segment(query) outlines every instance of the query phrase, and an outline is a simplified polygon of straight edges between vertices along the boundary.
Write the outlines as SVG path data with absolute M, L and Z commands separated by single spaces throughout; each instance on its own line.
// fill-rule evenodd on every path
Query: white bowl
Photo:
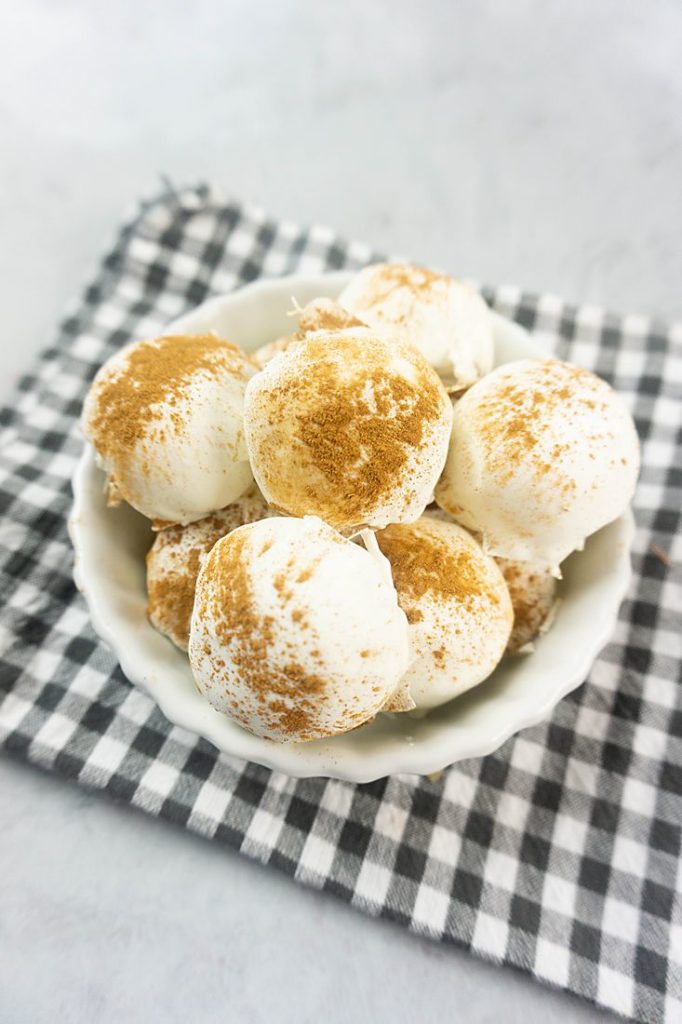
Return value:
M 129 507 L 108 508 L 105 503 L 103 473 L 96 467 L 92 450 L 87 445 L 73 478 L 74 504 L 69 526 L 76 555 L 75 578 L 87 601 L 95 630 L 114 652 L 127 678 L 147 691 L 170 721 L 208 739 L 222 751 L 298 777 L 327 776 L 360 783 L 397 773 L 432 773 L 462 759 L 489 754 L 519 730 L 545 719 L 559 700 L 583 682 L 595 657 L 609 638 L 631 575 L 629 552 L 635 524 L 630 513 L 602 529 L 565 563 L 559 612 L 551 630 L 537 641 L 534 654 L 504 660 L 490 679 L 463 696 L 419 719 L 406 715 L 381 715 L 364 727 L 326 741 L 280 744 L 250 735 L 230 719 L 214 710 L 195 688 L 187 657 L 151 627 L 146 616 L 145 554 L 153 538 L 148 522 Z M 317 296 L 336 297 L 350 277 L 346 272 L 318 276 L 297 276 L 260 281 L 229 295 L 212 299 L 168 326 L 168 333 L 199 333 L 212 329 L 249 350 L 292 330 L 291 296 L 303 303 Z M 515 359 L 547 355 L 525 330 L 495 314 L 496 365 Z

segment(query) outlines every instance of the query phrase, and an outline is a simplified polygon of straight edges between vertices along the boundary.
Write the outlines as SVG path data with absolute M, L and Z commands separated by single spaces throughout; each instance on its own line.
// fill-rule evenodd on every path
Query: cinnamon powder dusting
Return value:
M 147 581 L 148 601 L 147 612 L 152 624 L 182 648 L 187 650 L 197 580 L 202 562 L 218 540 L 237 527 L 270 516 L 270 511 L 262 498 L 248 495 L 239 501 L 188 526 L 175 525 L 160 529 L 147 556 Z
M 318 298 L 307 304 L 301 311 L 299 318 L 300 331 L 305 333 L 323 330 L 331 331 L 344 329 L 350 327 L 362 327 L 366 326 L 363 322 L 332 300 L 322 298 Z
M 510 478 L 519 467 L 529 464 L 539 478 L 549 475 L 567 451 L 569 445 L 557 443 L 548 457 L 543 447 L 548 420 L 560 414 L 568 421 L 584 408 L 592 410 L 604 405 L 605 383 L 586 370 L 555 360 L 540 361 L 533 369 L 533 379 L 499 381 L 499 386 L 479 400 L 476 407 L 476 418 L 488 465 L 497 471 L 503 481 Z M 575 492 L 576 482 L 562 473 L 561 487 L 565 496 Z M 599 434 L 590 439 L 595 446 L 605 441 Z
M 548 571 L 531 569 L 526 564 L 500 558 L 496 560 L 503 575 L 508 588 L 512 604 L 514 616 L 512 631 L 508 642 L 506 654 L 514 654 L 537 637 L 553 607 L 556 584 Z
M 366 326 L 363 322 L 332 300 L 319 298 L 311 301 L 299 312 L 299 330 L 291 334 L 283 336 L 261 346 L 250 357 L 261 369 L 278 354 L 288 349 L 293 343 L 304 340 L 307 333 L 317 331 L 335 331 L 350 327 L 362 327 Z
M 88 428 L 98 453 L 105 458 L 130 456 L 153 424 L 161 417 L 163 408 L 176 406 L 191 378 L 199 372 L 214 378 L 227 372 L 240 379 L 247 380 L 250 362 L 238 347 L 211 334 L 197 336 L 170 336 L 142 342 L 132 348 L 123 365 L 94 383 L 95 409 Z M 172 428 L 178 433 L 184 428 L 180 412 L 171 412 Z
M 269 389 L 263 408 L 272 429 L 260 440 L 265 452 L 266 482 L 276 487 L 276 501 L 294 515 L 303 515 L 312 508 L 333 526 L 362 525 L 376 508 L 396 491 L 409 485 L 405 470 L 412 456 L 425 442 L 444 413 L 447 397 L 433 369 L 411 348 L 407 357 L 415 370 L 412 380 L 386 366 L 386 344 L 371 336 L 340 336 L 309 337 L 301 359 Z M 287 441 L 291 447 L 295 464 L 285 476 L 266 454 Z
M 148 613 L 150 620 L 171 637 L 180 646 L 186 649 L 189 638 L 190 625 L 194 602 L 196 583 L 200 566 L 200 550 L 196 548 L 189 553 L 186 565 L 181 571 L 171 571 L 148 578 Z
M 399 289 L 404 289 L 416 297 L 425 297 L 452 284 L 452 280 L 449 276 L 435 272 L 419 266 L 395 263 L 383 265 L 376 268 L 359 302 L 355 303 L 358 309 L 369 309 L 384 302 Z
M 492 604 L 499 604 L 499 599 L 487 582 L 473 553 L 465 544 L 455 545 L 437 530 L 416 524 L 392 525 L 376 534 L 380 548 L 389 561 L 400 604 L 411 623 L 421 621 L 423 615 L 419 607 L 420 601 L 427 595 L 435 601 L 454 600 L 468 607 L 474 599 L 485 595 Z
M 272 616 L 259 614 L 253 598 L 251 575 L 253 555 L 246 532 L 238 531 L 213 549 L 208 559 L 205 571 L 209 585 L 205 587 L 200 610 L 202 617 L 214 623 L 218 640 L 229 649 L 231 663 L 260 705 L 259 717 L 267 724 L 269 732 L 304 740 L 318 737 L 320 696 L 326 689 L 326 679 L 322 676 L 305 670 L 296 659 L 296 644 L 292 638 L 291 659 L 273 660 L 270 650 L 276 639 L 276 623 Z M 252 720 L 248 708 L 240 708 L 237 702 L 232 711 L 233 717 L 248 729 Z M 276 587 L 285 603 L 287 587 Z M 213 660 L 214 674 L 220 675 Z
M 279 337 L 272 341 L 264 344 L 251 354 L 251 359 L 259 369 L 264 368 L 268 362 L 281 352 L 285 351 L 293 342 L 300 339 L 297 334 L 292 334 Z

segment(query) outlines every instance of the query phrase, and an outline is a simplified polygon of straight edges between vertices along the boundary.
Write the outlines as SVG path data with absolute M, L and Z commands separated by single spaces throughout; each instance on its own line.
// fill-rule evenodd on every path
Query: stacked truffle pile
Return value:
M 146 560 L 151 623 L 188 654 L 196 684 L 211 704 L 253 733 L 276 741 L 306 741 L 348 732 L 383 712 L 426 712 L 488 679 L 502 657 L 528 651 L 554 618 L 560 563 L 594 531 L 621 515 L 632 497 L 638 469 L 638 442 L 631 418 L 609 386 L 589 372 L 555 360 L 523 360 L 494 368 L 493 317 L 478 294 L 448 276 L 401 264 L 372 266 L 357 274 L 335 302 L 319 298 L 300 311 L 297 333 L 269 341 L 251 357 L 217 336 L 163 337 L 130 345 L 99 371 L 86 401 L 82 423 L 105 475 L 109 503 L 127 502 L 151 520 L 157 535 Z

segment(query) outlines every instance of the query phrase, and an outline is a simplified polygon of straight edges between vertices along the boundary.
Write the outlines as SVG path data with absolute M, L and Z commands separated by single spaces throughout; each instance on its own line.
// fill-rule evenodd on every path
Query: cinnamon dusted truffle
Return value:
M 514 620 L 512 632 L 506 650 L 506 654 L 530 653 L 533 641 L 548 628 L 554 616 L 556 601 L 557 581 L 549 570 L 533 566 L 529 563 L 499 559 L 495 559 L 503 575 L 509 591 L 514 612 Z
M 259 520 L 273 514 L 262 497 L 254 487 L 237 501 L 205 518 L 185 526 L 175 525 L 159 531 L 147 556 L 148 615 L 155 628 L 168 637 L 181 649 L 187 651 L 197 577 L 202 562 L 218 540 L 240 526 Z
M 258 368 L 261 369 L 266 366 L 268 362 L 281 352 L 285 351 L 293 341 L 297 340 L 297 334 L 291 334 L 282 336 L 261 346 L 251 354 L 251 358 Z
M 412 660 L 404 680 L 418 709 L 427 709 L 445 703 L 486 679 L 492 672 L 504 653 L 511 631 L 513 614 L 509 594 L 501 573 L 493 559 L 485 555 L 473 537 L 455 523 L 425 516 L 414 524 L 390 526 L 377 534 L 378 545 L 390 563 L 399 602 L 408 619 Z
M 404 337 L 417 347 L 441 377 L 448 390 L 459 391 L 471 385 L 492 368 L 494 352 L 492 321 L 488 307 L 478 293 L 465 284 L 446 275 L 412 265 L 396 263 L 372 265 L 359 272 L 339 296 L 338 302 L 373 328 L 386 332 L 387 338 Z
M 484 549 L 494 555 L 545 566 L 558 573 L 558 565 L 592 533 L 621 515 L 632 498 L 639 468 L 639 445 L 632 418 L 614 391 L 594 374 L 568 363 L 552 360 L 524 360 L 503 365 L 478 382 L 456 403 L 448 460 L 435 493 L 438 504 L 466 527 L 481 535 Z
M 248 383 L 245 402 L 245 430 L 255 480 L 270 503 L 291 515 L 315 514 L 341 530 L 415 520 L 426 507 L 445 460 L 453 410 L 439 378 L 416 349 L 402 341 L 389 342 L 367 328 L 353 327 L 335 331 L 318 330 L 291 344 Z
M 123 499 L 152 520 L 186 524 L 223 507 L 239 497 L 253 482 L 244 438 L 242 410 L 245 386 L 255 367 L 237 347 L 211 334 L 199 336 L 172 336 L 134 343 L 112 357 L 98 372 L 84 405 L 83 427 L 108 478 L 109 499 L 113 504 Z
M 298 311 L 299 331 L 306 333 L 318 331 L 331 331 L 340 330 L 351 327 L 362 327 L 368 325 L 339 303 L 327 298 L 316 298 Z
M 327 298 L 316 298 L 298 311 L 299 326 L 297 332 L 283 336 L 258 348 L 251 357 L 261 370 L 274 356 L 285 350 L 294 342 L 302 339 L 306 334 L 321 330 L 332 331 L 354 326 L 365 326 L 362 322 L 338 304 Z
M 229 715 L 253 734 L 277 741 L 308 741 L 348 731 L 371 719 L 394 693 L 408 664 L 407 625 L 383 558 L 345 539 L 315 516 L 301 519 L 275 517 L 241 527 L 217 542 L 200 570 L 188 652 L 197 686 L 216 709 Z

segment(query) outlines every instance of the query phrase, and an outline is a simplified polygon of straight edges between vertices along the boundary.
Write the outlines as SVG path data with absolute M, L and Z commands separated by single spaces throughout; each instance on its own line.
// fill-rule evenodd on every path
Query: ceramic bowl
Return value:
M 223 752 L 299 777 L 326 776 L 361 783 L 396 773 L 433 773 L 462 759 L 487 755 L 513 734 L 548 717 L 557 702 L 583 682 L 595 658 L 611 634 L 630 576 L 630 549 L 634 526 L 630 512 L 590 537 L 583 551 L 574 553 L 564 565 L 560 607 L 552 629 L 538 640 L 533 654 L 505 659 L 485 683 L 421 718 L 404 715 L 379 715 L 372 723 L 334 739 L 305 743 L 277 743 L 250 735 L 229 718 L 215 711 L 195 687 L 187 657 L 151 627 L 146 616 L 145 555 L 153 538 L 148 522 L 128 506 L 108 508 L 104 496 L 104 476 L 96 466 L 92 449 L 86 445 L 73 477 L 74 504 L 69 526 L 76 554 L 75 577 L 87 601 L 95 630 L 115 654 L 128 680 L 146 690 L 170 721 L 207 739 Z M 345 273 L 261 280 L 232 294 L 214 298 L 169 325 L 166 333 L 199 333 L 212 330 L 249 350 L 292 330 L 292 297 L 302 304 L 317 296 L 336 297 L 350 277 Z M 548 355 L 524 329 L 494 314 L 495 365 L 515 359 Z

